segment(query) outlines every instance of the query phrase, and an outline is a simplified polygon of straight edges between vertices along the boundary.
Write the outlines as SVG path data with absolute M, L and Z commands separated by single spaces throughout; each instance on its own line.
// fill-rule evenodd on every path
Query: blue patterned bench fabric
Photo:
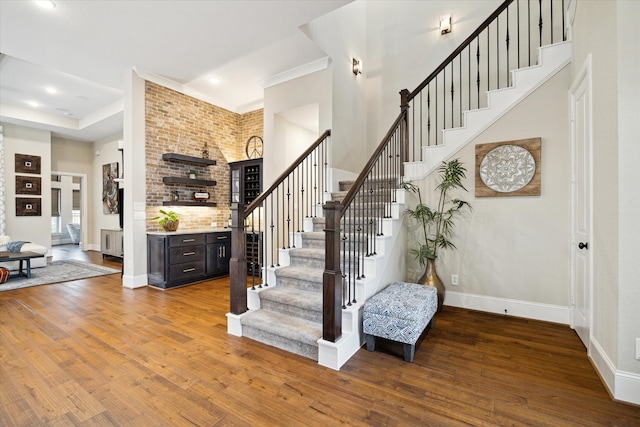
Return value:
M 405 360 L 411 363 L 415 350 L 415 344 L 427 326 L 430 325 L 437 310 L 437 292 L 434 287 L 404 282 L 395 282 L 365 302 L 363 317 L 363 330 L 367 343 L 367 349 L 372 352 L 375 348 L 375 336 L 403 343 Z

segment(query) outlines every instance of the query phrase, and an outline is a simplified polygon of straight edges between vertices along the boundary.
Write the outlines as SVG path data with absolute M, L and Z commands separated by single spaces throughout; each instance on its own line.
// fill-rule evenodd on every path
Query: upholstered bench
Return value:
M 398 342 L 403 343 L 404 360 L 412 363 L 415 353 L 415 345 L 425 329 L 433 327 L 433 319 L 437 309 L 437 292 L 435 288 L 430 286 L 403 282 L 395 282 L 365 302 L 363 316 L 363 330 L 368 351 L 375 351 L 375 338 L 379 337 Z

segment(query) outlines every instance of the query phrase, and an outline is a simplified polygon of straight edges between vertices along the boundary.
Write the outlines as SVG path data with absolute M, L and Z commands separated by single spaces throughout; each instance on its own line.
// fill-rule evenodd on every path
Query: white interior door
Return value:
M 591 70 L 590 56 L 583 69 L 576 79 L 570 91 L 571 116 L 572 158 L 572 202 L 571 275 L 572 281 L 571 304 L 571 321 L 573 327 L 587 349 L 589 349 L 592 311 L 592 288 L 591 261 L 592 246 L 590 242 L 591 230 L 591 145 L 592 138 L 591 127 Z

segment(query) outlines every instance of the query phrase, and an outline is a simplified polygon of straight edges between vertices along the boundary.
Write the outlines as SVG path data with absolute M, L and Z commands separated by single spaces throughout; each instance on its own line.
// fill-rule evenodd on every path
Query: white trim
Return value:
M 595 368 L 598 372 L 605 386 L 608 390 L 615 400 L 633 404 L 640 405 L 640 375 L 623 371 L 617 370 L 614 365 L 605 352 L 596 340 L 593 337 L 590 341 L 590 345 L 588 353 L 591 360 Z
M 243 316 L 249 313 L 249 311 L 245 312 L 245 313 L 238 315 L 231 313 L 226 313 L 227 321 L 227 333 L 236 336 L 241 337 L 243 336 L 242 331 L 242 327 L 241 320 Z
M 506 315 L 551 322 L 569 325 L 569 307 L 503 298 L 464 293 L 448 291 L 446 291 L 444 305 Z
M 88 239 L 88 176 L 84 173 L 79 173 L 55 171 L 51 171 L 51 175 L 61 175 L 79 177 L 81 181 L 80 185 L 81 199 L 81 229 L 80 246 L 83 251 L 89 250 Z M 99 248 L 94 250 L 100 250 Z
M 123 275 L 122 282 L 122 286 L 126 288 L 133 289 L 144 287 L 148 285 L 148 277 L 145 273 L 144 275 L 133 276 L 131 275 Z
M 280 73 L 257 82 L 263 89 L 271 87 L 294 79 L 308 75 L 321 70 L 327 69 L 330 63 L 330 58 L 327 56 Z

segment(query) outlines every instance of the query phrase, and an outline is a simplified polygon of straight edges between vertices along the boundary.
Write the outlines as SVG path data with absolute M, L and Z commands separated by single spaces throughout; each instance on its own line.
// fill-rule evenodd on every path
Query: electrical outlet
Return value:
M 460 285 L 459 284 L 459 279 L 458 274 L 452 274 L 451 277 L 451 285 L 456 286 Z

